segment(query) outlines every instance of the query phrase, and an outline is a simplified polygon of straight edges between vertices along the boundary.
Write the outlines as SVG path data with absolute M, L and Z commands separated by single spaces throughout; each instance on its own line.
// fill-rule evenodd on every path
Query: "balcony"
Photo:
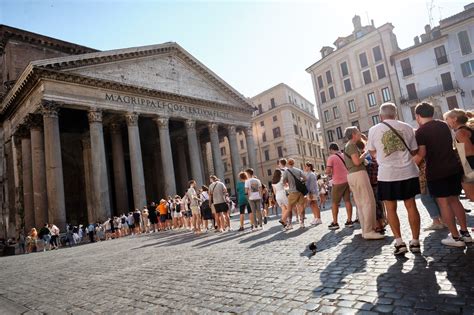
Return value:
M 404 94 L 400 97 L 400 104 L 406 103 L 417 102 L 421 100 L 427 99 L 428 97 L 433 96 L 444 95 L 445 93 L 453 91 L 458 92 L 461 90 L 458 85 L 457 81 L 451 81 L 450 84 L 432 86 L 421 90 L 416 90 L 416 95 L 412 95 Z

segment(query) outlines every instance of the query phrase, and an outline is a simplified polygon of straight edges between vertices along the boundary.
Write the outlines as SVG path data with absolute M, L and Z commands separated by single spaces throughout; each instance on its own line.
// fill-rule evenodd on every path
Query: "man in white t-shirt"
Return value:
M 387 212 L 387 218 L 395 238 L 395 255 L 403 254 L 407 251 L 407 247 L 402 239 L 399 219 L 397 213 L 397 201 L 403 200 L 408 212 L 408 217 L 412 233 L 412 239 L 409 244 L 410 250 L 415 253 L 420 253 L 420 247 L 419 237 L 420 229 L 420 218 L 415 201 L 415 196 L 420 193 L 419 180 L 419 171 L 412 159 L 412 155 L 418 149 L 413 128 L 409 125 L 403 122 L 396 120 L 397 114 L 397 109 L 394 103 L 383 103 L 380 108 L 380 117 L 382 122 L 370 128 L 368 136 L 367 148 L 376 159 L 379 165 L 378 174 L 378 196 L 379 200 L 383 201 Z
M 245 190 L 248 197 L 249 204 L 252 212 L 253 220 L 256 229 L 258 227 L 263 228 L 262 221 L 261 205 L 262 197 L 262 185 L 260 180 L 254 177 L 254 170 L 250 168 L 245 171 L 247 174 L 248 178 L 245 182 Z

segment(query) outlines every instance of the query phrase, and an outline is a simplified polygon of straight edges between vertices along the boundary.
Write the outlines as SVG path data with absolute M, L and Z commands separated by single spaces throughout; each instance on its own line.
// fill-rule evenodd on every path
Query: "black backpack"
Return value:
M 298 178 L 288 169 L 286 170 L 294 177 L 296 189 L 298 191 L 304 195 L 306 195 L 308 194 L 308 190 L 305 184 Z

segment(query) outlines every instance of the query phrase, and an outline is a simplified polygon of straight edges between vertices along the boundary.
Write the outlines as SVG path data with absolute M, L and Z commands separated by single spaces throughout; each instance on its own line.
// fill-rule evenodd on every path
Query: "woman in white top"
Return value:
M 278 169 L 276 169 L 273 176 L 272 181 L 272 185 L 275 196 L 276 201 L 281 208 L 282 209 L 282 213 L 286 213 L 288 204 L 288 199 L 284 183 L 281 179 L 282 177 L 282 171 Z

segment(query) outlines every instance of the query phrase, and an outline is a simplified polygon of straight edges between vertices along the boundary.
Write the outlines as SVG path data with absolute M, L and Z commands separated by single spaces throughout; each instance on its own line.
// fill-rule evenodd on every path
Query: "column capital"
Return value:
M 236 130 L 237 127 L 234 125 L 228 125 L 227 127 L 229 134 L 229 135 L 233 135 L 235 136 L 237 132 L 237 128 Z
M 169 129 L 169 118 L 167 117 L 155 117 L 154 120 L 157 125 L 159 128 L 160 129 Z
M 43 116 L 44 117 L 56 118 L 58 117 L 59 105 L 57 102 L 46 100 L 42 100 L 41 102 L 40 109 Z
M 244 131 L 246 136 L 251 137 L 253 136 L 253 129 L 250 127 L 244 127 Z
M 209 123 L 208 126 L 210 132 L 218 132 L 218 127 L 220 126 L 216 123 Z
M 88 111 L 88 119 L 89 123 L 98 122 L 102 123 L 102 111 L 98 109 L 92 109 Z
M 17 129 L 15 133 L 15 136 L 18 138 L 29 138 L 30 134 L 28 126 L 25 124 L 21 124 Z
M 29 129 L 34 129 L 38 130 L 39 129 L 41 130 L 43 127 L 43 123 L 41 115 L 35 114 L 30 114 L 26 116 L 23 122 L 24 125 Z
M 138 126 L 138 120 L 139 116 L 138 113 L 134 112 L 130 112 L 126 114 L 125 115 L 126 122 L 128 126 Z
M 109 125 L 110 132 L 113 134 L 117 134 L 121 133 L 121 127 L 122 127 L 120 123 L 118 122 L 114 122 Z
M 187 119 L 185 123 L 186 125 L 186 129 L 192 129 L 194 130 L 196 126 L 196 122 L 197 121 L 193 120 L 188 119 L 188 121 Z

